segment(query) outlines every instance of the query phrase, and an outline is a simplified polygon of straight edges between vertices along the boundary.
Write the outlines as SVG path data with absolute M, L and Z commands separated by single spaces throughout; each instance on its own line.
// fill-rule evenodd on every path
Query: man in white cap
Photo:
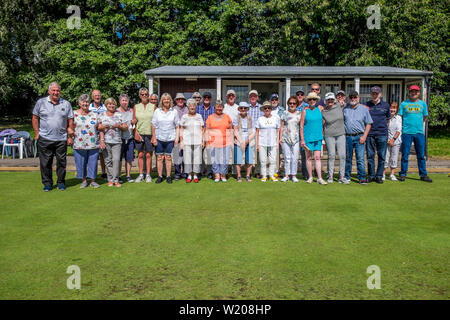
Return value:
M 231 89 L 227 91 L 226 96 L 226 102 L 224 106 L 224 110 L 223 113 L 228 115 L 233 121 L 237 117 L 239 113 L 238 109 L 238 105 L 235 102 L 236 99 L 236 95 L 235 90 Z
M 252 119 L 257 119 L 252 122 L 252 129 L 255 130 L 256 120 L 260 118 L 258 117 L 264 116 L 264 112 L 259 109 L 262 105 L 258 103 L 259 96 L 257 90 L 251 90 L 249 93 L 249 105 L 250 107 L 248 113 Z M 255 175 L 258 179 L 260 176 L 260 165 L 259 161 L 258 161 L 255 167 Z M 257 149 L 256 147 L 254 153 L 255 151 L 254 159 L 258 160 L 257 153 Z

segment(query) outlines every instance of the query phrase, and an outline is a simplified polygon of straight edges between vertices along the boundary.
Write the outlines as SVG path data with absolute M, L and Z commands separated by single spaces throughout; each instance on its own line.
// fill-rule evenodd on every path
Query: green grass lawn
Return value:
M 15 173 L 3 171 L 0 175 L 0 299 L 445 299 L 449 299 L 450 225 L 449 211 L 450 179 L 445 175 L 430 175 L 435 181 L 431 184 L 420 182 L 414 174 L 405 183 L 387 181 L 382 185 L 372 184 L 361 186 L 355 183 L 345 186 L 335 183 L 331 185 L 255 182 L 237 184 L 233 178 L 227 184 L 203 180 L 198 184 L 187 185 L 182 181 L 172 184 L 124 184 L 122 188 L 80 189 L 73 173 L 68 173 L 66 191 L 42 192 L 39 172 Z M 366 268 L 375 264 L 381 268 L 381 290 L 368 290 Z M 66 268 L 77 264 L 81 270 L 81 290 L 68 290 Z

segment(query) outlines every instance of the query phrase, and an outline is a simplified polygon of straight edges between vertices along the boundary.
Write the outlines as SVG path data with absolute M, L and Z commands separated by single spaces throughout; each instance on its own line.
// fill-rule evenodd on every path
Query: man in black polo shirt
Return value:
M 388 125 L 390 117 L 390 108 L 389 104 L 381 99 L 382 91 L 380 87 L 375 86 L 371 88 L 371 100 L 367 102 L 367 104 L 373 123 L 367 139 L 366 148 L 367 152 L 368 174 L 368 182 L 374 181 L 381 184 L 384 181 L 382 180 L 386 154 L 388 135 Z M 375 171 L 375 152 L 377 153 L 378 159 L 377 169 Z

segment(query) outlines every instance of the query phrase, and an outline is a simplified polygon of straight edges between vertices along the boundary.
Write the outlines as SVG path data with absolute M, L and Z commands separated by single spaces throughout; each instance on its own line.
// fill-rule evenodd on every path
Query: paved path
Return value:
M 0 171 L 39 171 L 39 158 L 26 158 L 24 159 L 0 159 Z M 429 158 L 427 162 L 427 171 L 430 173 L 450 173 L 450 159 Z M 418 172 L 416 159 L 415 155 L 411 155 L 409 159 L 409 172 Z M 73 156 L 67 156 L 67 170 L 72 172 L 76 170 Z M 325 170 L 327 163 L 327 158 L 326 153 L 322 158 L 322 170 Z M 138 172 L 137 158 L 133 163 L 132 172 Z M 354 158 L 353 163 L 353 171 L 356 172 L 356 162 Z M 156 163 L 155 159 L 153 158 L 152 166 L 155 167 Z M 336 173 L 340 169 L 336 166 L 335 171 Z M 54 159 L 54 164 L 57 162 Z M 336 165 L 339 163 L 336 160 Z M 399 160 L 399 167 L 400 165 L 400 158 Z

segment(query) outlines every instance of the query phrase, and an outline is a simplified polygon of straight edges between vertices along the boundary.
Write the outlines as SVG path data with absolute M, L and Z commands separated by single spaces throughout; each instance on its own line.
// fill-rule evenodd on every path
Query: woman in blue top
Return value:
M 317 183 L 324 185 L 328 184 L 322 179 L 321 164 L 321 151 L 323 136 L 323 120 L 321 112 L 323 108 L 322 106 L 317 106 L 317 102 L 321 99 L 315 92 L 310 92 L 306 98 L 306 100 L 309 106 L 304 108 L 302 112 L 300 127 L 301 142 L 301 146 L 307 150 L 307 160 L 306 164 L 309 177 L 306 183 L 312 183 L 313 179 L 312 172 L 312 157 L 314 153 L 315 167 L 318 176 Z

